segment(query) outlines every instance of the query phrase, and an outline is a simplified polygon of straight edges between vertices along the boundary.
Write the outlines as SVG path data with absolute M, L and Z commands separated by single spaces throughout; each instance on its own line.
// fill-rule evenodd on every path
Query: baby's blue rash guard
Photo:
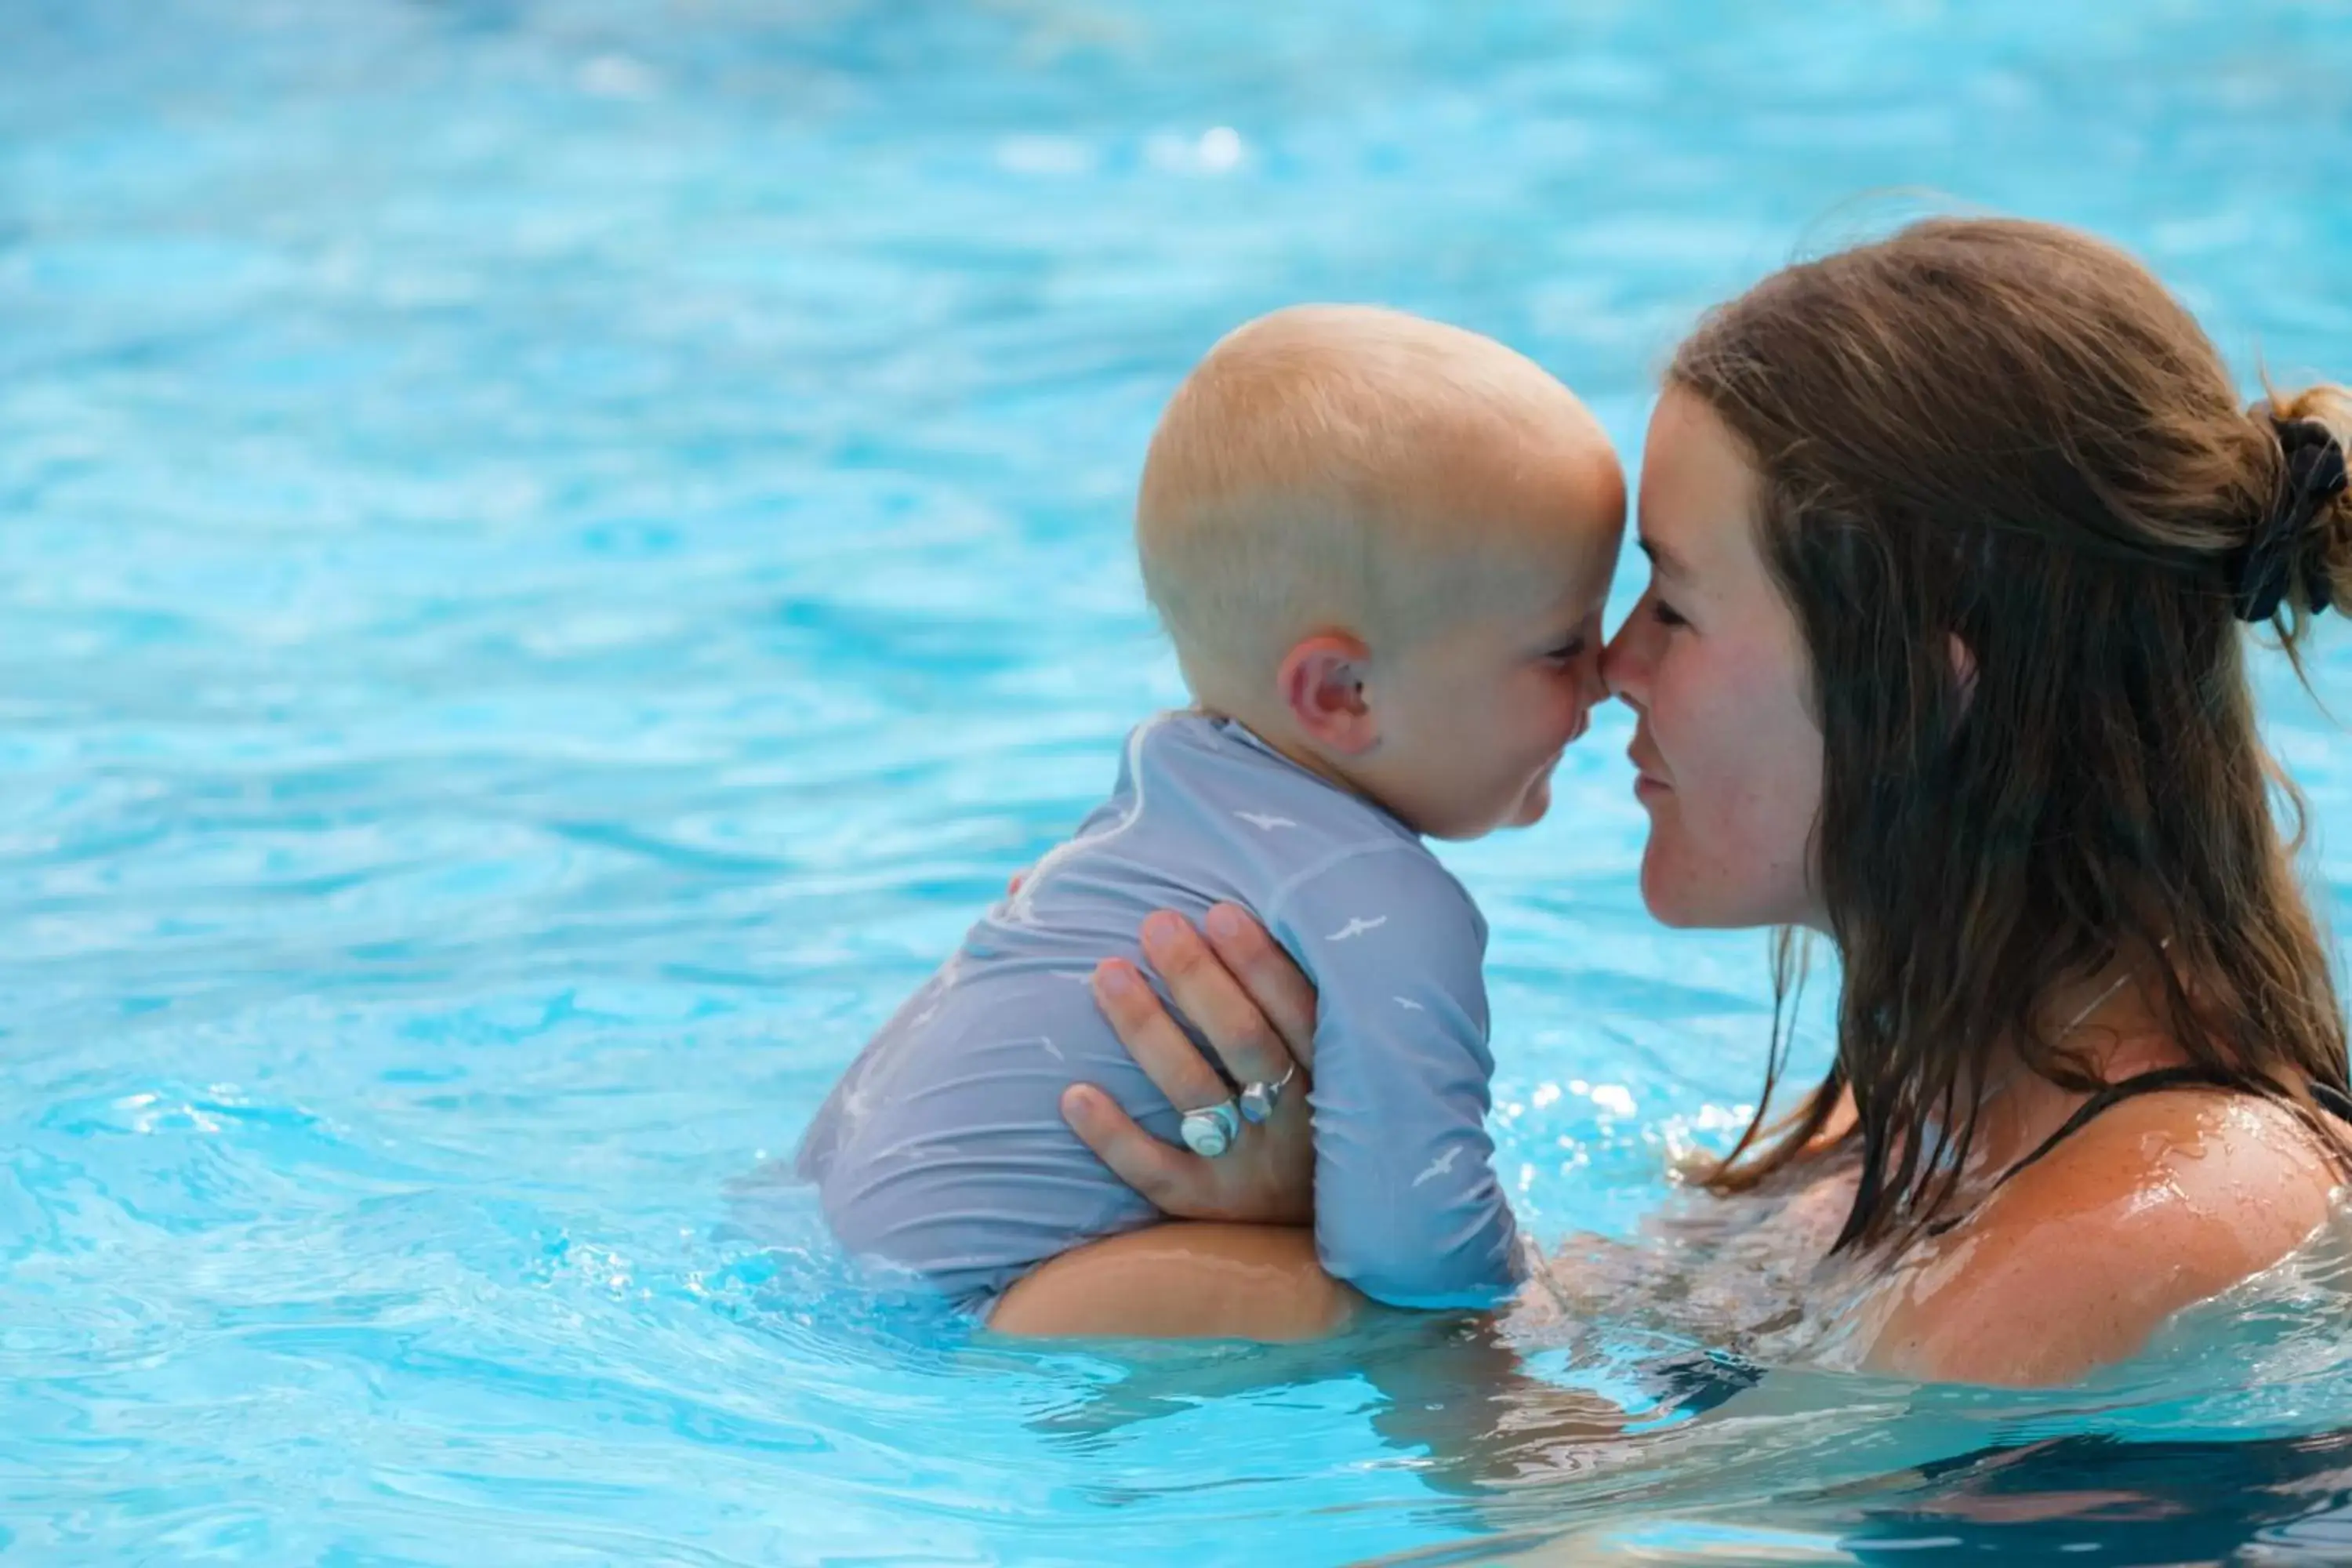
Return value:
M 1516 1284 L 1520 1266 L 1514 1220 L 1492 1168 L 1484 921 L 1465 890 L 1407 826 L 1282 757 L 1236 721 L 1177 712 L 1150 720 L 1130 734 L 1114 794 L 969 931 L 959 951 L 887 1023 L 833 1089 L 797 1155 L 835 1232 L 852 1250 L 908 1267 L 969 1305 L 981 1306 L 1039 1263 L 1084 1241 L 1152 1224 L 1160 1213 L 1106 1169 L 1062 1122 L 1058 1098 L 1075 1081 L 1102 1086 L 1153 1135 L 1175 1142 L 1180 1115 L 1133 1062 L 1095 1005 L 1088 979 L 1100 959 L 1124 955 L 1146 969 L 1137 933 L 1146 914 L 1166 907 L 1197 920 L 1215 902 L 1235 900 L 1254 911 L 1318 986 L 1312 1091 L 1318 1253 L 1326 1270 L 1381 1301 L 1417 1308 L 1486 1305 Z

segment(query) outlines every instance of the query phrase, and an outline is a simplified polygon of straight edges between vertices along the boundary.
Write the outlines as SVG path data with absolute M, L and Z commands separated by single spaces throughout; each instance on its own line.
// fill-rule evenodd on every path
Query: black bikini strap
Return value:
M 2060 1142 L 2117 1102 L 2133 1096 L 2188 1087 L 2202 1087 L 2243 1091 L 2248 1086 L 2215 1069 L 2192 1065 L 2154 1069 L 2106 1086 L 2087 1098 L 2058 1130 L 2030 1153 L 2011 1166 L 1993 1184 L 1995 1189 L 2052 1152 Z M 2330 1116 L 2352 1124 L 2352 1094 L 2331 1084 L 2313 1079 L 2308 1086 L 2314 1102 Z M 1926 1235 L 1941 1236 L 1969 1217 L 1964 1214 L 1946 1217 L 1927 1226 Z
M 2107 1085 L 2086 1099 L 2059 1129 L 2030 1153 L 2011 1166 L 1994 1184 L 1996 1188 L 2051 1152 L 2063 1140 L 2121 1100 L 2140 1095 L 2194 1086 L 2230 1089 L 2245 1086 L 2216 1069 L 2190 1065 L 2155 1069 Z M 2314 1085 L 2315 1094 L 2326 1086 Z

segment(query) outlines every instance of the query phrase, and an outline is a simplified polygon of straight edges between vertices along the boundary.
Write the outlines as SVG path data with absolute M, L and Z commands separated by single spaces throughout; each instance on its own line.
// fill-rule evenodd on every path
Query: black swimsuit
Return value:
M 2214 1069 L 2191 1065 L 2150 1070 L 2106 1086 L 2087 1098 L 2062 1126 L 2028 1154 L 2011 1166 L 1993 1183 L 1993 1191 L 2051 1152 L 2060 1142 L 2119 1101 L 2135 1096 L 2189 1087 L 2242 1090 L 2245 1086 Z M 2309 1084 L 2310 1093 L 2321 1109 L 2338 1119 L 2352 1123 L 2352 1096 L 2334 1086 L 2314 1080 Z M 1934 1223 L 1926 1228 L 1930 1237 L 1944 1234 L 1969 1216 L 1966 1214 Z
M 1763 1369 L 1743 1356 L 1727 1351 L 1713 1350 L 1664 1359 L 1643 1369 L 1644 1382 L 1664 1413 L 1696 1416 L 1759 1382 Z M 2244 1086 L 2211 1069 L 2189 1066 L 2151 1070 L 2106 1086 L 2085 1100 L 2053 1134 L 2007 1170 L 1994 1184 L 1996 1188 L 2050 1152 L 2058 1143 L 2119 1101 L 2135 1096 L 2189 1087 L 2242 1089 Z M 2352 1096 L 2331 1085 L 2313 1081 L 2309 1087 L 2314 1100 L 2330 1115 L 2352 1123 Z M 1970 1216 L 1967 1213 L 1929 1225 L 1926 1234 L 1938 1237 Z

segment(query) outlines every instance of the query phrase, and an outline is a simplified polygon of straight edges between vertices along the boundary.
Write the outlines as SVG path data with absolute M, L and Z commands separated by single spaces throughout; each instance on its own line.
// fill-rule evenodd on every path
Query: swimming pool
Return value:
M 1785 1561 L 2205 1557 L 2267 1531 L 2266 1562 L 2338 1552 L 2352 1397 L 2330 1254 L 2086 1392 L 2024 1399 L 1773 1366 L 1745 1413 L 1699 1420 L 1664 1367 L 1705 1346 L 1614 1324 L 1536 1354 L 1536 1377 L 1633 1408 L 1639 1430 L 1601 1441 L 1545 1426 L 1533 1396 L 1416 1421 L 1481 1372 L 1464 1347 L 1380 1342 L 1340 1354 L 1180 1349 L 1125 1361 L 974 1345 L 918 1306 L 856 1291 L 791 1202 L 741 1179 L 791 1146 L 835 1071 L 998 887 L 1105 789 L 1124 729 L 1179 689 L 1135 588 L 1122 516 L 1150 418 L 1188 360 L 1241 316 L 1297 298 L 1375 298 L 1498 333 L 1578 384 L 1630 447 L 1664 353 L 1695 312 L 1791 254 L 1879 222 L 1895 185 L 2084 225 L 2133 245 L 2188 296 L 2240 366 L 2352 371 L 2352 15 L 2332 0 L 1786 8 L 1696 4 L 1248 5 L 841 0 L 5 0 L 0 18 L 0 896 L 12 951 L 0 971 L 0 1552 L 23 1562 L 1317 1563 L 1531 1551 L 1561 1561 Z M 1626 1232 L 1662 1195 L 1661 1151 L 1730 1123 L 1758 1083 L 1769 994 L 1759 938 L 1663 936 L 1640 916 L 1623 719 L 1610 713 L 1563 764 L 1545 826 L 1450 853 L 1492 918 L 1503 1163 L 1536 1229 Z M 2266 666 L 2270 729 L 2315 808 L 2309 869 L 2339 928 L 2352 923 L 2352 742 Z M 2315 678 L 2352 710 L 2352 637 L 2327 626 Z

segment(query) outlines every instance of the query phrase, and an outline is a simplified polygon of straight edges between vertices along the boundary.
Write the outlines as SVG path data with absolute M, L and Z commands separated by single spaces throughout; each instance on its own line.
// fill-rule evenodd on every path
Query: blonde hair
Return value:
M 1489 338 L 1402 313 L 1366 307 L 1302 305 L 1252 321 L 1220 341 L 1177 390 L 1154 433 L 1139 489 L 1136 529 L 1146 592 L 1171 635 L 1192 686 L 1268 668 L 1293 642 L 1320 630 L 1347 630 L 1368 640 L 1410 641 L 1479 605 L 1528 553 L 1528 497 L 1557 486 L 1556 519 L 1580 518 L 1597 463 L 1620 485 L 1602 432 L 1570 392 L 1533 363 Z

